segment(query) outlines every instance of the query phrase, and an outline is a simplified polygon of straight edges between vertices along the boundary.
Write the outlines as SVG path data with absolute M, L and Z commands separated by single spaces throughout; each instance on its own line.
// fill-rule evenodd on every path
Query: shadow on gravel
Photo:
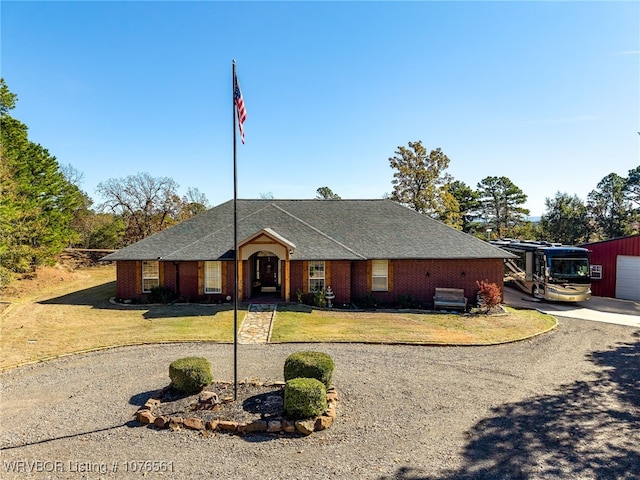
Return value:
M 47 438 L 31 442 L 27 442 L 1 447 L 0 451 L 7 450 L 12 450 L 30 446 L 43 444 L 56 441 L 81 437 L 97 433 L 106 432 L 124 427 L 133 428 L 138 428 L 139 423 L 133 419 L 124 423 L 86 431 L 54 437 Z
M 141 393 L 136 394 L 131 397 L 130 396 L 129 403 L 130 405 L 139 406 L 143 406 L 152 396 L 152 395 L 156 393 L 156 390 L 152 390 L 154 391 L 149 391 Z
M 472 480 L 561 478 L 640 479 L 640 355 L 640 332 L 636 342 L 620 344 L 612 350 L 594 352 L 587 358 L 600 368 L 594 372 L 594 379 L 563 386 L 558 394 L 536 397 L 526 401 L 496 407 L 493 411 L 495 415 L 477 423 L 469 433 L 471 439 L 467 445 L 464 456 L 465 463 L 461 468 L 435 476 L 425 476 L 420 470 L 407 466 L 398 469 L 394 476 L 380 478 L 402 480 Z

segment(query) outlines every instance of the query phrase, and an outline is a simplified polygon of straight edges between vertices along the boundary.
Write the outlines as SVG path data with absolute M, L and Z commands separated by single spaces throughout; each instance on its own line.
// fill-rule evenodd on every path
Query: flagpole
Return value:
M 238 341 L 238 335 L 237 328 L 239 283 L 238 276 L 238 244 L 237 221 L 237 176 L 236 133 L 236 111 L 235 98 L 236 76 L 236 63 L 233 59 L 232 68 L 232 101 L 233 123 L 233 180 L 234 184 L 233 197 L 233 219 L 234 227 L 233 231 L 234 241 L 234 286 L 233 327 L 234 331 L 233 350 L 234 376 L 234 401 L 237 401 L 238 377 L 238 363 L 237 359 Z

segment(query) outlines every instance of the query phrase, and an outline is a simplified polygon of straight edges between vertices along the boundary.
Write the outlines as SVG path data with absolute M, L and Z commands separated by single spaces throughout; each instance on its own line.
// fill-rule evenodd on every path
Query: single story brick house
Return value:
M 504 260 L 509 253 L 390 200 L 290 200 L 256 199 L 237 201 L 239 268 L 239 300 L 248 301 L 257 296 L 272 295 L 275 300 L 295 301 L 298 294 L 331 287 L 335 295 L 334 303 L 352 303 L 371 295 L 381 303 L 394 303 L 402 296 L 412 295 L 419 303 L 431 304 L 437 287 L 461 288 L 471 301 L 477 293 L 476 280 L 488 280 L 503 288 Z M 179 298 L 189 301 L 225 302 L 232 298 L 235 284 L 234 271 L 233 201 L 228 201 L 179 224 L 104 257 L 117 265 L 117 298 L 141 301 L 154 287 L 164 286 L 173 290 Z

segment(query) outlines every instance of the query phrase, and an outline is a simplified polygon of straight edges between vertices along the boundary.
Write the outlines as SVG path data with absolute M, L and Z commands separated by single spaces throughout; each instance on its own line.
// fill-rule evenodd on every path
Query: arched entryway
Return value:
M 282 267 L 279 257 L 270 251 L 261 250 L 251 255 L 249 260 L 252 290 L 251 297 L 271 297 L 278 298 L 281 296 L 282 278 Z
M 240 298 L 247 300 L 253 299 L 259 296 L 268 295 L 272 300 L 280 299 L 286 302 L 290 301 L 290 258 L 296 248 L 294 244 L 270 228 L 264 228 L 243 240 L 239 244 L 239 260 L 240 282 L 241 288 L 239 292 Z

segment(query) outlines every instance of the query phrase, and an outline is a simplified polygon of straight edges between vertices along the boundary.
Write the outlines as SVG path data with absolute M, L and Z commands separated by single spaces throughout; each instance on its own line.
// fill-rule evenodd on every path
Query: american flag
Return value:
M 244 136 L 244 131 L 243 124 L 246 119 L 246 111 L 243 98 L 238 81 L 236 76 L 234 83 L 234 98 L 241 137 L 241 140 L 243 144 L 245 143 Z

